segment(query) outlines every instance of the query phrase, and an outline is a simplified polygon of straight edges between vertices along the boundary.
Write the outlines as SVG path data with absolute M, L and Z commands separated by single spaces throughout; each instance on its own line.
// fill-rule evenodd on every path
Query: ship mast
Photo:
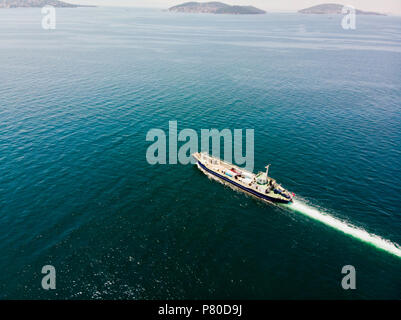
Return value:
M 268 178 L 268 174 L 269 168 L 271 164 L 269 164 L 265 167 L 266 169 L 266 178 Z

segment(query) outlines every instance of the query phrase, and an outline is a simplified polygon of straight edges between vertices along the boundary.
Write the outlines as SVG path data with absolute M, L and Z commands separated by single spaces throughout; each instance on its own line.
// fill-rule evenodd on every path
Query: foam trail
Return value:
M 292 204 L 286 205 L 286 207 L 303 214 L 311 218 L 321 222 L 331 227 L 362 241 L 372 245 L 376 247 L 401 258 L 401 249 L 398 245 L 393 243 L 390 241 L 373 234 L 371 234 L 364 230 L 348 224 L 334 217 L 308 205 L 296 199 L 295 198 Z

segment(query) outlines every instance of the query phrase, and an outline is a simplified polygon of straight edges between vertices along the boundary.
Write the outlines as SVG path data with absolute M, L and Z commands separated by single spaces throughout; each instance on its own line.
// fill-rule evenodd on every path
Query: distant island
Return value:
M 298 11 L 299 13 L 308 14 L 342 14 L 342 9 L 345 5 L 337 4 L 330 3 L 328 4 L 322 4 L 314 6 L 304 9 Z M 356 9 L 355 12 L 356 14 L 369 15 L 384 15 L 384 14 L 373 12 L 369 12 Z
M 0 8 L 21 8 L 19 7 L 32 8 L 43 7 L 47 5 L 50 5 L 54 7 L 61 8 L 66 8 L 87 7 L 92 7 L 94 6 L 84 5 L 76 5 L 60 1 L 54 0 L 0 0 Z
M 265 14 L 266 12 L 262 10 L 252 6 L 240 6 L 234 5 L 234 6 L 219 2 L 208 2 L 204 3 L 194 2 L 188 2 L 170 8 L 169 11 L 172 12 L 195 13 L 202 13 L 225 14 Z

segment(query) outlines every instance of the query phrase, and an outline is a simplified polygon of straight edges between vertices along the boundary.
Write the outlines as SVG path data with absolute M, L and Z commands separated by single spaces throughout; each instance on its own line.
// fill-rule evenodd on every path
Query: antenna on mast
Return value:
M 269 164 L 265 167 L 266 169 L 266 177 L 268 177 L 268 174 L 269 168 L 271 164 Z

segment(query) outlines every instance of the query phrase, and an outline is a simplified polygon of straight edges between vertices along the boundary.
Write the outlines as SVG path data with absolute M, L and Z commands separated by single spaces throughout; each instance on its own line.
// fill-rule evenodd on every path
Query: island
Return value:
M 66 8 L 87 7 L 93 7 L 95 6 L 83 5 L 77 5 L 64 2 L 55 0 L 0 0 L 0 8 L 18 8 L 22 7 L 27 8 L 40 8 L 45 6 L 48 5 L 58 8 Z
M 322 4 L 314 6 L 304 9 L 298 11 L 299 13 L 306 14 L 342 14 L 342 8 L 345 6 L 341 4 L 327 3 L 329 4 Z M 385 14 L 374 12 L 369 12 L 356 9 L 355 8 L 355 12 L 356 14 L 367 15 L 385 15 Z
M 265 14 L 266 12 L 262 10 L 252 6 L 247 6 L 229 5 L 224 3 L 218 2 L 208 2 L 204 3 L 194 2 L 189 2 L 169 8 L 170 12 L 195 13 L 201 13 L 224 14 Z

